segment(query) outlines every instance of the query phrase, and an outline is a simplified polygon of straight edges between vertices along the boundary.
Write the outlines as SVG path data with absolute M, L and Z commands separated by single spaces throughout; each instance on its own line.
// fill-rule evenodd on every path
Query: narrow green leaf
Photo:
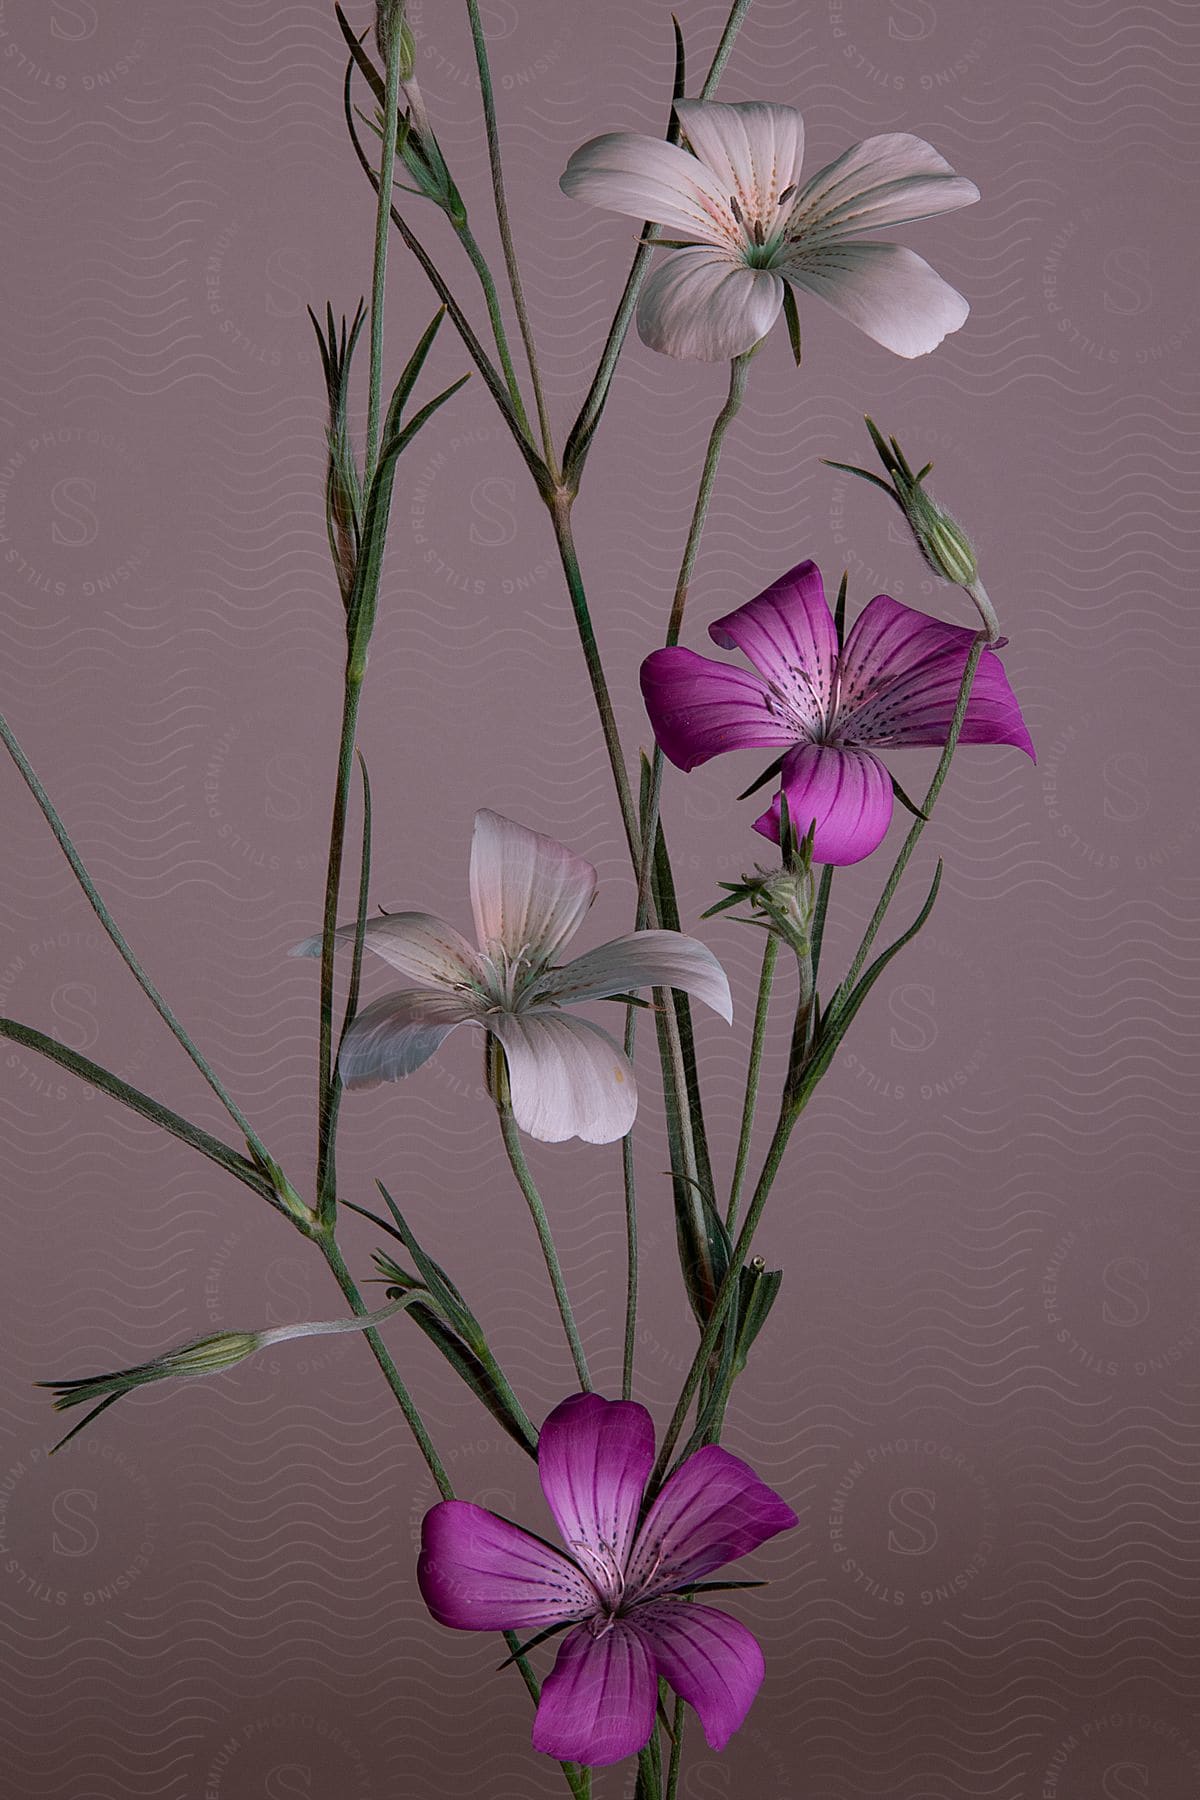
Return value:
M 194 1148 L 274 1205 L 279 1206 L 278 1198 L 254 1164 L 221 1141 L 94 1062 L 35 1029 L 0 1017 L 0 1035 L 41 1054 Z
M 818 971 L 825 925 L 834 873 L 834 865 L 825 863 L 822 867 L 816 903 L 811 937 L 813 978 L 815 983 Z
M 676 15 L 672 14 L 675 54 L 674 71 L 672 89 L 672 105 L 684 98 L 686 93 L 686 55 L 684 41 L 680 23 Z
M 826 466 L 854 475 L 874 485 L 899 504 L 898 498 L 892 486 L 870 471 L 829 458 L 818 459 Z
M 402 411 L 413 389 L 446 313 L 446 308 L 442 305 L 426 329 L 409 359 L 391 398 L 382 435 L 385 444 L 399 434 Z
M 845 629 L 845 619 L 848 590 L 848 570 L 844 570 L 840 581 L 838 594 L 835 609 L 835 630 L 839 645 L 844 645 Z
M 481 1335 L 478 1324 L 460 1291 L 439 1264 L 423 1250 L 384 1184 L 377 1179 L 376 1184 L 392 1215 L 399 1233 L 431 1294 L 446 1314 L 452 1325 L 469 1341 Z

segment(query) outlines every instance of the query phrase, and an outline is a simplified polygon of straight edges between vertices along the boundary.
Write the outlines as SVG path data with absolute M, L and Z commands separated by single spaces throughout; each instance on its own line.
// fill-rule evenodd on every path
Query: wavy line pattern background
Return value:
M 796 1502 L 802 1529 L 762 1553 L 751 1617 L 769 1652 L 763 1696 L 726 1757 L 694 1752 L 685 1800 L 1192 1800 L 1200 1792 L 1199 1233 L 1195 1222 L 1198 952 L 1197 297 L 1182 248 L 1194 240 L 1200 19 L 1186 0 L 754 0 L 722 93 L 801 104 L 816 161 L 875 131 L 917 130 L 981 183 L 984 204 L 911 237 L 973 300 L 971 322 L 933 358 L 903 365 L 812 305 L 801 373 L 773 340 L 723 458 L 684 639 L 803 555 L 918 605 L 951 606 L 871 496 L 817 461 L 860 454 L 866 409 L 938 463 L 937 494 L 971 523 L 1012 644 L 1005 655 L 1040 750 L 1036 771 L 999 751 L 962 757 L 930 834 L 947 866 L 936 918 L 879 987 L 807 1118 L 761 1240 L 786 1285 L 736 1405 L 728 1439 Z M 323 402 L 304 305 L 351 309 L 368 280 L 371 206 L 339 124 L 340 39 L 324 1 L 1 0 L 0 211 L 6 243 L 0 400 L 0 694 L 91 867 L 141 955 L 289 1170 L 311 1158 L 314 971 L 284 954 L 318 919 L 340 645 L 321 516 Z M 404 1800 L 555 1794 L 558 1774 L 529 1756 L 524 1701 L 489 1643 L 438 1631 L 415 1594 L 412 1554 L 433 1488 L 361 1345 L 290 1345 L 221 1381 L 127 1401 L 59 1460 L 37 1377 L 129 1363 L 202 1329 L 331 1314 L 338 1297 L 302 1245 L 175 1145 L 21 1053 L 1 1052 L 6 1395 L 0 1418 L 0 1701 L 9 1791 L 25 1800 Z M 573 842 L 601 871 L 596 933 L 624 930 L 632 904 L 618 819 L 544 519 L 476 381 L 405 458 L 362 735 L 377 791 L 375 898 L 464 918 L 470 815 L 486 803 Z M 563 199 L 555 178 L 572 147 L 602 128 L 662 129 L 671 55 L 668 6 L 489 0 L 510 199 L 555 421 L 568 422 L 609 320 L 634 228 Z M 474 1046 L 455 1037 L 419 1078 L 346 1108 L 346 1189 L 364 1202 L 381 1174 L 477 1302 L 536 1419 L 571 1385 L 535 1250 L 481 1100 Z M 578 512 L 579 542 L 626 745 L 646 741 L 635 670 L 660 633 L 722 373 L 658 359 L 633 343 L 620 369 Z M 18 782 L 5 779 L 0 1009 L 50 1030 L 216 1130 L 221 1119 L 108 950 Z M 615 1155 L 573 1147 L 535 1154 L 599 1384 L 618 1383 L 623 1242 Z M 648 1273 L 639 1336 L 641 1396 L 664 1418 L 693 1343 L 676 1284 L 651 1058 L 636 1138 Z M 399 1322 L 392 1332 L 461 1493 L 509 1514 L 537 1504 L 529 1467 Z M 409 0 L 423 85 L 486 247 L 487 166 L 460 9 Z M 755 851 L 723 764 L 667 781 L 666 806 L 687 924 Z M 719 1168 L 731 1164 L 758 953 L 748 933 L 714 920 L 708 938 L 732 974 L 739 1024 L 698 1023 Z M 839 876 L 828 956 L 845 956 L 873 898 L 871 865 Z M 434 308 L 396 248 L 394 358 Z M 726 12 L 719 0 L 678 5 L 694 69 L 704 66 Z M 465 366 L 448 331 L 433 354 L 429 392 Z M 346 1242 L 363 1275 L 374 1236 L 355 1223 Z M 477 314 L 467 272 L 421 216 Z M 784 1033 L 769 1045 L 766 1092 L 784 1069 Z

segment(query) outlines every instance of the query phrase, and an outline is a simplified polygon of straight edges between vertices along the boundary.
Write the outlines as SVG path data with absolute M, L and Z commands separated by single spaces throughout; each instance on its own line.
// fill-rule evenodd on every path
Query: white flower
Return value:
M 684 246 L 671 251 L 645 284 L 638 308 L 638 331 L 648 346 L 679 358 L 722 361 L 744 353 L 765 336 L 779 316 L 787 284 L 820 297 L 879 343 L 907 359 L 927 353 L 966 321 L 967 301 L 915 253 L 897 244 L 862 239 L 862 232 L 903 224 L 972 204 L 980 192 L 924 140 L 902 132 L 875 136 L 854 146 L 799 188 L 805 129 L 799 111 L 774 104 L 679 101 L 674 108 L 692 152 L 643 134 L 620 132 L 597 137 L 574 152 L 560 181 L 565 193 L 615 211 L 655 222 Z
M 487 810 L 477 812 L 468 873 L 478 949 L 451 926 L 425 913 L 397 913 L 367 921 L 365 944 L 417 985 L 384 997 L 358 1012 L 342 1045 L 338 1070 L 349 1089 L 407 1076 L 429 1059 L 450 1031 L 463 1022 L 479 1025 L 499 1039 L 507 1062 L 513 1111 L 518 1126 L 542 1141 L 557 1142 L 575 1136 L 598 1144 L 626 1135 L 637 1113 L 634 1073 L 620 1046 L 601 1028 L 564 1010 L 579 1003 L 618 996 L 645 985 L 679 988 L 708 1004 L 728 1021 L 733 1015 L 728 981 L 718 961 L 702 943 L 673 931 L 649 930 L 618 938 L 559 967 L 553 960 L 579 927 L 595 896 L 597 877 L 593 866 L 561 844 Z M 293 955 L 320 956 L 321 940 L 313 937 L 291 951 Z M 338 941 L 352 942 L 355 926 L 339 927 Z

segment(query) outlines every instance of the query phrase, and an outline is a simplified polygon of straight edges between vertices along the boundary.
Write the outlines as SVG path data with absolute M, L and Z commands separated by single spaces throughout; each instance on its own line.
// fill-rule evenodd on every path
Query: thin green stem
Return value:
M 672 1745 L 669 1765 L 665 1800 L 676 1800 L 681 1767 L 684 1729 L 686 1718 L 686 1705 L 680 1698 L 676 1697 L 673 1713 L 672 1732 Z
M 385 98 L 383 107 L 381 160 L 378 178 L 370 323 L 370 362 L 364 481 L 364 491 L 369 490 L 376 466 L 382 398 L 382 368 L 385 300 L 391 193 L 397 144 L 400 61 L 400 27 L 398 22 L 394 30 L 384 33 L 379 48 L 385 60 Z
M 270 1163 L 269 1154 L 240 1109 L 142 967 L 100 895 L 52 801 L 23 752 L 4 716 L 0 713 L 0 737 L 47 822 L 79 885 L 109 938 L 154 1008 L 185 1051 L 244 1136 L 250 1148 Z
M 545 460 L 552 473 L 557 474 L 550 424 L 536 352 L 522 285 L 506 200 L 493 88 L 485 37 L 477 0 L 466 0 L 481 90 L 496 215 L 512 297 L 530 370 Z
M 627 1276 L 622 1385 L 622 1398 L 628 1400 L 632 1397 L 638 1299 L 639 1265 L 639 1248 L 633 1141 L 631 1132 L 622 1139 L 622 1163 L 627 1245 Z M 623 1048 L 627 1058 L 632 1062 L 636 1030 L 636 1009 L 630 1005 L 627 1009 Z
M 564 468 L 575 485 L 608 395 L 622 347 L 634 315 L 653 249 L 653 240 L 647 236 L 655 230 L 654 222 L 646 221 L 592 384 L 568 436 L 564 452 Z M 735 0 L 699 96 L 702 100 L 711 98 L 723 72 L 752 0 Z M 680 134 L 677 121 L 673 116 L 666 137 L 669 142 L 678 143 Z
M 354 750 L 363 679 L 347 669 L 344 687 L 342 716 L 332 815 L 322 930 L 318 1082 L 317 1194 L 319 1216 L 327 1223 L 335 1205 L 336 1173 L 334 1151 L 337 1117 L 340 1101 L 340 1086 L 333 1057 L 333 994 L 335 942 L 347 813 L 354 762 Z
M 806 1100 L 806 1095 L 799 1102 L 785 1099 L 747 1215 L 734 1248 L 728 1271 L 718 1292 L 679 1399 L 663 1439 L 648 1491 L 655 1493 L 662 1483 L 700 1381 L 720 1341 L 727 1314 L 737 1295 L 742 1270 L 794 1126 Z
M 593 1387 L 584 1350 L 573 1313 L 562 1270 L 544 1206 L 525 1157 L 509 1098 L 507 1072 L 500 1047 L 494 1039 L 490 1041 L 491 1059 L 490 1084 L 495 1099 L 504 1145 L 512 1168 L 533 1220 L 582 1392 L 591 1392 Z
M 725 435 L 741 408 L 745 395 L 750 357 L 750 353 L 731 359 L 728 394 L 711 428 L 671 606 L 666 633 L 667 648 L 678 644 L 689 588 L 708 511 Z M 656 742 L 652 760 L 649 801 L 642 827 L 642 854 L 638 874 L 639 929 L 649 914 L 651 870 L 659 818 L 664 760 L 661 748 Z
M 379 1333 L 374 1328 L 365 1332 L 365 1337 L 401 1409 L 442 1498 L 454 1498 L 453 1487 L 420 1415 Z M 352 1311 L 360 1318 L 367 1315 L 368 1309 L 331 1232 L 323 1231 L 315 1239 Z
M 594 631 L 571 525 L 571 497 L 560 493 L 549 506 L 549 510 L 579 637 L 615 785 L 628 847 L 635 871 L 639 866 L 640 842 L 638 822 L 615 714 Z
M 839 998 L 851 992 L 882 923 L 892 899 L 946 779 L 966 715 L 976 671 L 987 642 L 987 633 L 977 633 L 967 658 L 952 721 L 943 751 L 921 806 L 923 817 L 915 820 L 906 837 L 849 970 L 838 990 Z
M 529 422 L 520 390 L 508 342 L 498 293 L 490 267 L 468 223 L 465 219 L 456 229 L 461 243 L 480 281 L 502 369 L 516 419 L 527 440 L 531 441 Z
M 779 940 L 773 932 L 768 932 L 764 948 L 752 1035 L 740 1132 L 726 1220 L 727 1227 L 731 1232 L 735 1226 L 743 1182 L 748 1161 L 760 1079 L 766 1028 L 774 975 L 779 949 Z

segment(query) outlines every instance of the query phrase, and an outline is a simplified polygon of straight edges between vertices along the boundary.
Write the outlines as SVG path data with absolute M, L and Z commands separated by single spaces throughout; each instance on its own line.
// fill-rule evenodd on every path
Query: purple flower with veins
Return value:
M 451 925 L 426 913 L 401 912 L 367 920 L 364 943 L 413 984 L 358 1011 L 341 1045 L 338 1070 L 347 1089 L 365 1087 L 407 1076 L 426 1062 L 452 1030 L 463 1023 L 478 1026 L 497 1037 L 505 1054 L 514 1117 L 519 1127 L 541 1141 L 558 1142 L 574 1136 L 593 1143 L 613 1142 L 630 1131 L 638 1107 L 634 1072 L 622 1049 L 605 1030 L 569 1010 L 580 1003 L 619 996 L 642 986 L 673 987 L 701 1000 L 729 1022 L 733 1012 L 728 980 L 716 957 L 699 941 L 671 930 L 645 930 L 617 938 L 560 966 L 557 956 L 579 928 L 596 895 L 595 867 L 560 843 L 483 808 L 475 818 L 468 876 L 478 949 Z M 319 957 L 322 939 L 312 936 L 290 954 Z M 353 942 L 355 926 L 338 927 L 336 942 Z
M 798 837 L 815 823 L 814 862 L 852 865 L 874 851 L 888 830 L 893 808 L 893 782 L 876 749 L 946 744 L 974 631 L 934 619 L 882 594 L 869 601 L 840 648 L 817 565 L 805 560 L 745 605 L 710 625 L 710 635 L 720 647 L 741 650 L 756 672 L 713 661 L 681 646 L 657 650 L 643 663 L 640 683 L 656 738 L 665 755 L 685 772 L 726 751 L 745 748 L 779 748 L 781 784 Z M 1035 757 L 1029 733 L 998 656 L 985 647 L 975 676 L 959 742 L 1014 745 Z M 754 823 L 755 830 L 778 842 L 780 832 L 780 796 Z
M 545 1632 L 573 1624 L 543 1685 L 533 1729 L 534 1749 L 562 1760 L 603 1767 L 638 1752 L 653 1734 L 660 1675 L 697 1712 L 710 1747 L 720 1750 L 742 1723 L 762 1681 L 762 1650 L 746 1628 L 721 1610 L 684 1599 L 709 1574 L 799 1522 L 791 1508 L 743 1462 L 716 1445 L 699 1449 L 670 1476 L 638 1525 L 645 1487 L 654 1461 L 654 1431 L 649 1413 L 639 1404 L 586 1394 L 569 1397 L 548 1416 L 539 1438 L 540 1485 L 570 1554 L 481 1507 L 455 1500 L 438 1504 L 425 1516 L 417 1579 L 427 1606 L 439 1623 L 459 1629 Z

